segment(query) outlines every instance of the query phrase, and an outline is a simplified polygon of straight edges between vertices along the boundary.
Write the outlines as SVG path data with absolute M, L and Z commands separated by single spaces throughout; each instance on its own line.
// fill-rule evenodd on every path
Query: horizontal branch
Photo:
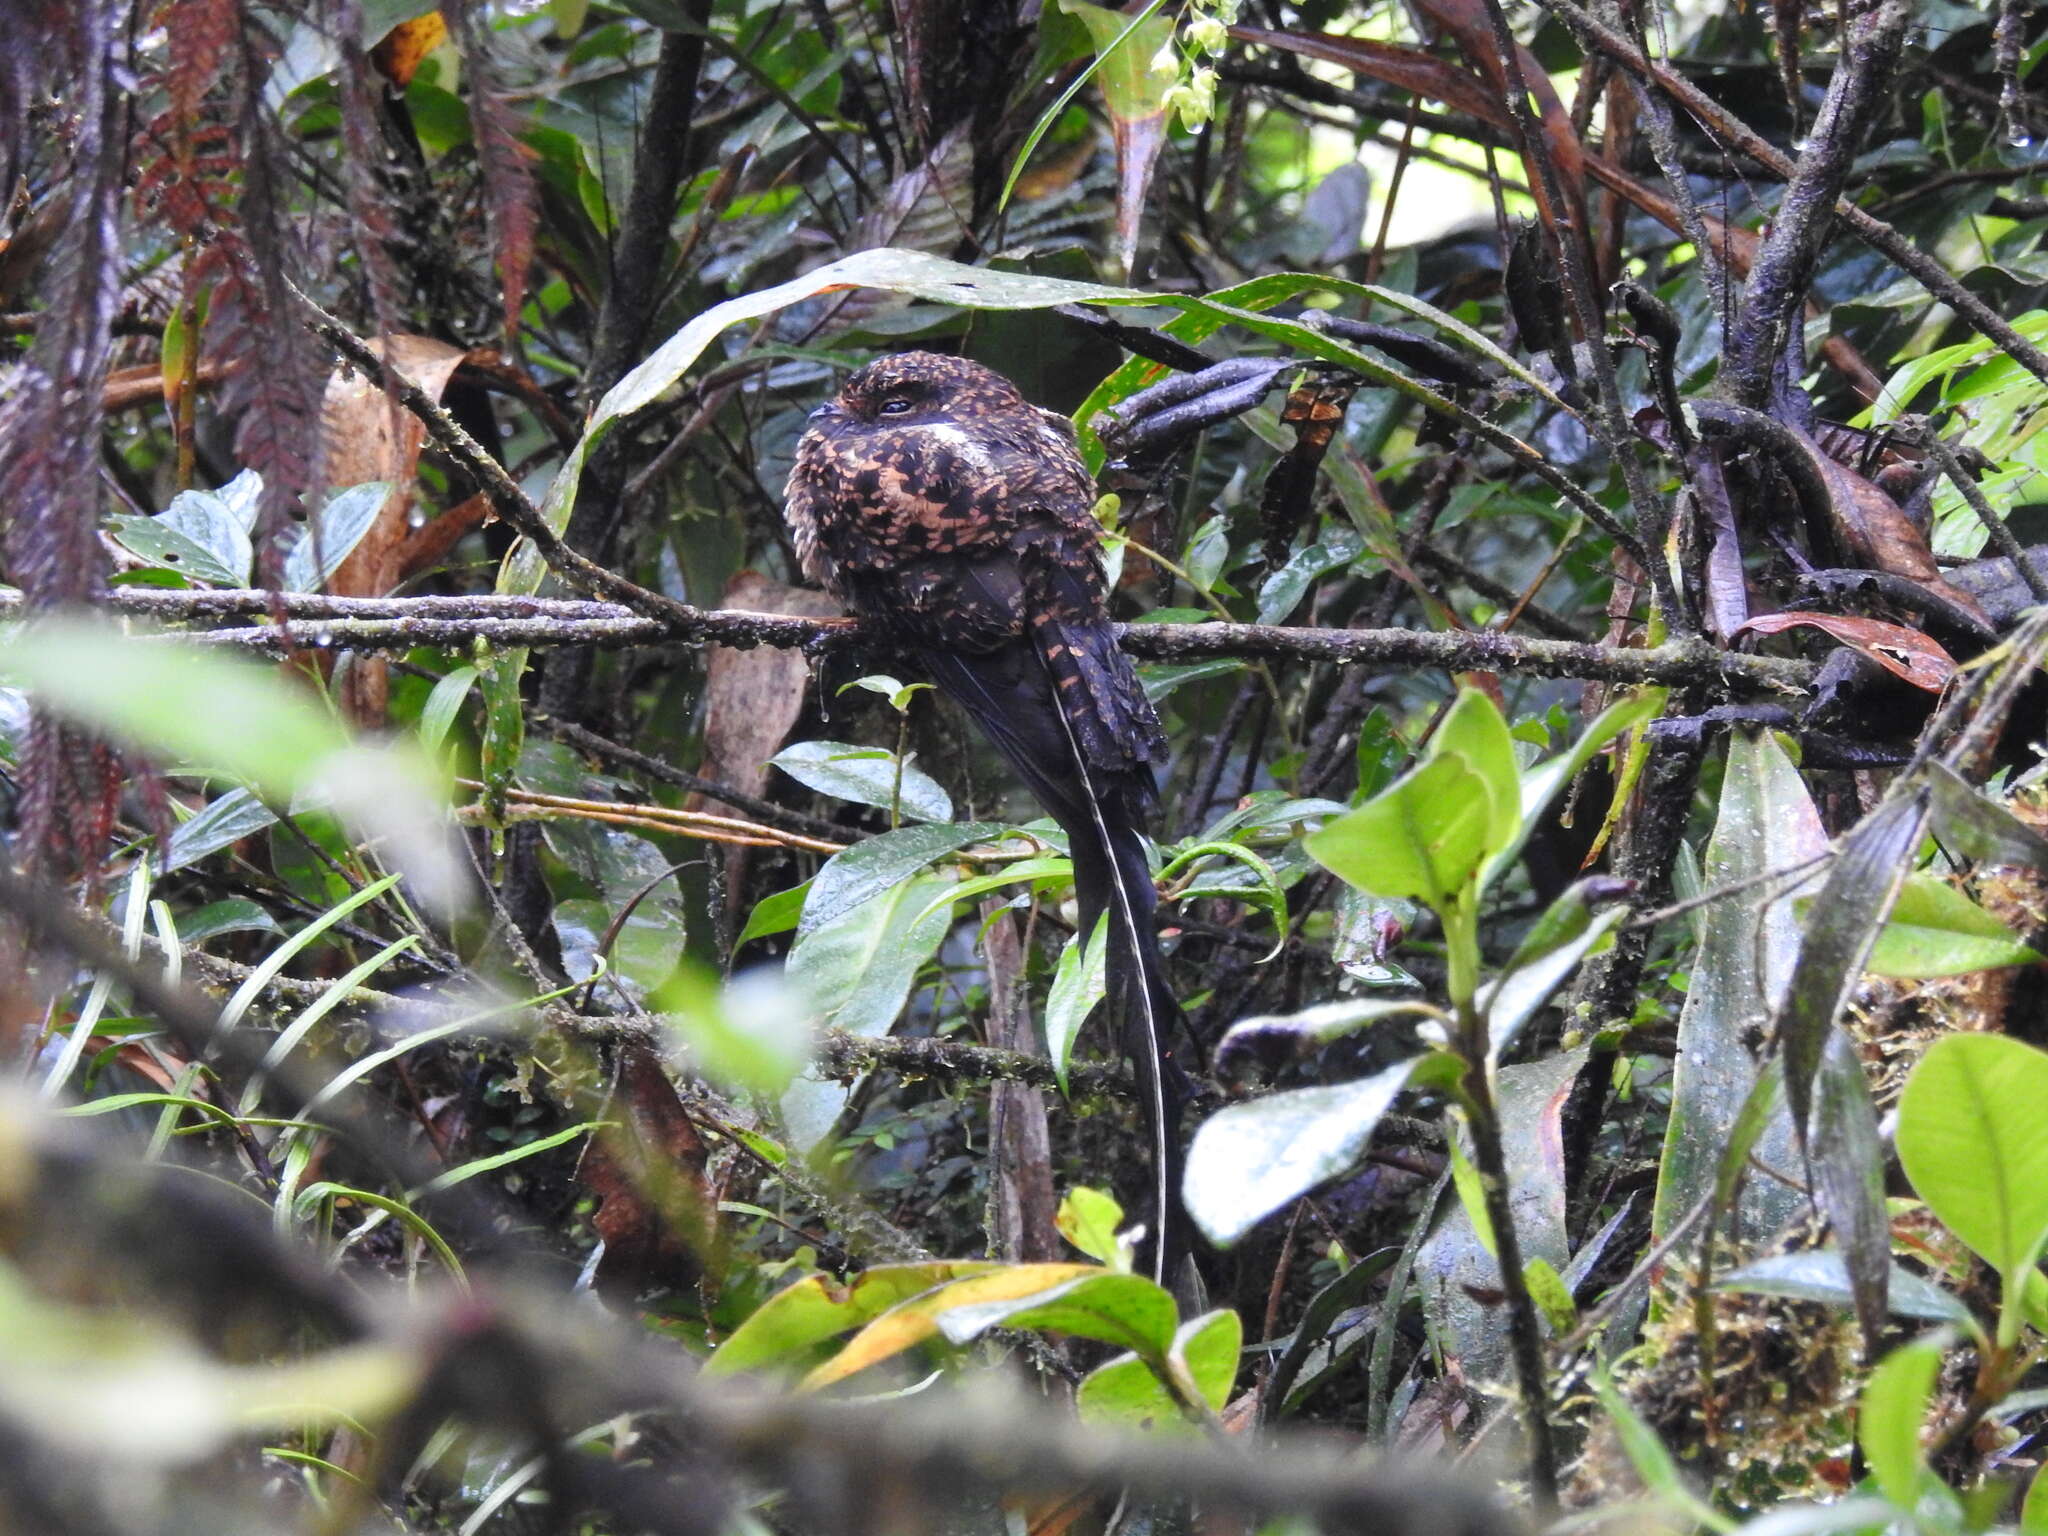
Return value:
M 674 605 L 673 617 L 657 620 L 605 602 L 508 597 L 339 598 L 254 591 L 169 592 L 129 588 L 108 595 L 115 609 L 170 620 L 266 615 L 281 607 L 287 622 L 195 632 L 192 640 L 273 655 L 320 649 L 391 651 L 423 646 L 467 649 L 475 644 L 530 647 L 581 645 L 603 648 L 680 643 L 820 649 L 855 643 L 861 632 L 853 622 Z M 1639 649 L 1476 631 L 1358 630 L 1224 623 L 1127 625 L 1122 629 L 1124 648 L 1142 660 L 1183 661 L 1218 658 L 1271 658 L 1347 665 L 1499 672 L 1633 684 L 1700 685 L 1723 691 L 1803 691 L 1815 673 L 1810 663 L 1717 650 L 1701 640 Z

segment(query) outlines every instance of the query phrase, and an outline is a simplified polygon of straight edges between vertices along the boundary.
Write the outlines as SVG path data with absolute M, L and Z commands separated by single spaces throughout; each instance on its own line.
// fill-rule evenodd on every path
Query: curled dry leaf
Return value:
M 322 401 L 316 482 L 332 489 L 379 480 L 392 487 L 370 530 L 324 584 L 331 595 L 381 597 L 395 591 L 413 562 L 411 543 L 417 535 L 429 535 L 426 545 L 445 545 L 475 520 L 438 528 L 454 512 L 425 524 L 416 535 L 410 524 L 418 465 L 425 438 L 424 426 L 367 377 L 344 366 L 330 375 Z M 383 357 L 437 402 L 467 353 L 447 343 L 422 335 L 400 334 L 371 343 Z M 343 684 L 343 701 L 352 719 L 369 727 L 383 723 L 389 676 L 382 660 L 360 657 Z
M 715 645 L 706 649 L 704 752 L 699 775 L 749 796 L 759 796 L 766 787 L 769 761 L 782 748 L 800 716 L 809 679 L 809 665 L 801 651 L 775 647 L 737 649 Z M 786 586 L 750 569 L 735 574 L 721 595 L 724 608 L 819 618 L 839 617 L 841 607 L 824 593 Z M 738 890 L 750 850 L 737 845 L 727 849 L 727 889 Z M 685 802 L 685 809 L 704 810 L 717 803 L 694 793 Z
M 700 1270 L 699 1253 L 713 1237 L 716 1202 L 707 1172 L 707 1148 L 654 1051 L 637 1044 L 624 1047 L 613 1117 L 623 1125 L 592 1140 L 579 1168 L 578 1180 L 600 1200 L 591 1224 L 606 1246 L 594 1280 L 601 1294 L 618 1305 L 629 1305 L 639 1292 L 652 1284 L 689 1285 Z
M 1745 632 L 1773 634 L 1800 627 L 1819 629 L 1906 681 L 1930 692 L 1941 692 L 1956 669 L 1956 662 L 1940 644 L 1918 631 L 1860 616 L 1794 610 L 1750 618 L 1732 633 L 1731 639 Z

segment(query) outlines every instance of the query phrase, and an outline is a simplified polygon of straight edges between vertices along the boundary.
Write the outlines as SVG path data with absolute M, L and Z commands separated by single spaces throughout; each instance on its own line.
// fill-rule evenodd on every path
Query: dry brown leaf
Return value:
M 716 1203 L 707 1172 L 707 1148 L 656 1055 L 643 1045 L 624 1046 L 614 1115 L 626 1121 L 623 1129 L 594 1138 L 579 1168 L 578 1179 L 600 1200 L 591 1224 L 606 1246 L 594 1280 L 599 1292 L 617 1305 L 627 1305 L 648 1284 L 689 1285 L 700 1271 L 699 1255 L 714 1234 Z
M 1813 628 L 1830 635 L 1914 686 L 1939 694 L 1956 670 L 1956 662 L 1940 644 L 1918 631 L 1866 617 L 1793 610 L 1748 619 L 1730 637 L 1747 632 L 1773 634 L 1799 627 Z
M 342 366 L 330 377 L 323 397 L 315 480 L 334 489 L 371 481 L 387 481 L 391 488 L 373 526 L 325 585 L 333 595 L 379 597 L 394 592 L 405 574 L 418 463 L 426 439 L 423 425 L 362 373 Z M 380 355 L 437 402 L 466 352 L 429 336 L 401 334 L 371 342 Z M 383 722 L 389 675 L 383 660 L 363 656 L 349 670 L 342 689 L 343 706 L 358 724 L 375 727 Z

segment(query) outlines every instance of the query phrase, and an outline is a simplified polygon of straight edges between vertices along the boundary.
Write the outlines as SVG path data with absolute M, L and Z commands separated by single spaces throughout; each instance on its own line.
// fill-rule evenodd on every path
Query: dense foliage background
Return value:
M 2048 1224 L 2048 800 L 2041 792 L 2048 473 L 2041 15 L 2030 5 L 1184 1 L 1110 11 L 1075 0 L 453 0 L 22 0 L 0 12 L 0 459 L 10 833 L 0 904 L 0 1523 L 25 1532 L 1096 1529 L 1105 1522 L 1468 1531 L 1618 1522 L 1684 1530 L 2040 1527 Z M 1078 421 L 1131 649 L 1174 745 L 1154 830 L 1171 967 L 1203 1056 L 1183 1200 L 1206 1242 L 1170 1292 L 1130 1272 L 1148 1184 L 1130 1076 L 1097 1021 L 1101 960 L 1075 939 L 1066 849 L 966 722 L 800 581 L 779 505 L 795 436 L 849 368 L 910 346 L 968 354 Z

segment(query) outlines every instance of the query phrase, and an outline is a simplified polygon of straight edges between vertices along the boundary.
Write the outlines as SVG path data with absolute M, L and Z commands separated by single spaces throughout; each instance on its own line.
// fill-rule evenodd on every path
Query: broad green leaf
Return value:
M 810 1372 L 803 1381 L 803 1390 L 813 1391 L 841 1380 L 912 1347 L 941 1336 L 940 1318 L 950 1310 L 991 1304 L 1004 1305 L 1046 1298 L 1064 1285 L 1104 1274 L 1092 1265 L 1042 1263 L 986 1267 L 902 1301 L 874 1317 L 840 1352 Z
M 1921 1444 L 1921 1429 L 1943 1357 L 1938 1343 L 1922 1340 L 1897 1348 L 1878 1365 L 1863 1389 L 1859 1406 L 1858 1437 L 1872 1475 L 1887 1499 L 1897 1508 L 1910 1511 L 1917 1505 L 1919 1488 L 1927 1467 Z
M 1380 896 L 1414 898 L 1439 909 L 1459 897 L 1471 885 L 1486 857 L 1493 808 L 1486 782 L 1468 767 L 1462 756 L 1442 755 L 1432 757 L 1360 808 L 1334 820 L 1304 840 L 1304 848 L 1312 858 L 1355 887 Z
M 1277 1093 L 1220 1110 L 1199 1127 L 1189 1151 L 1182 1195 L 1189 1214 L 1212 1243 L 1226 1247 L 1240 1239 L 1262 1219 L 1318 1185 L 1349 1170 L 1363 1152 L 1379 1122 L 1425 1062 L 1432 1076 L 1445 1070 L 1450 1061 L 1418 1055 L 1356 1082 Z
M 1462 687 L 1428 747 L 1431 755 L 1458 755 L 1485 786 L 1490 811 L 1486 839 L 1486 856 L 1490 859 L 1511 844 L 1521 822 L 1520 786 L 1513 741 L 1506 722 L 1491 699 L 1481 689 Z
M 1002 1267 L 985 1261 L 935 1261 L 871 1266 L 846 1283 L 818 1274 L 798 1281 L 765 1302 L 711 1354 L 703 1369 L 706 1376 L 717 1377 L 771 1366 L 802 1364 L 797 1358 L 827 1340 L 866 1323 L 904 1301 L 952 1281 L 997 1270 Z
M 1078 1185 L 1063 1198 L 1055 1214 L 1055 1226 L 1069 1244 L 1110 1269 L 1127 1273 L 1130 1267 L 1130 1257 L 1126 1243 L 1117 1236 L 1125 1215 L 1117 1201 L 1108 1192 Z
M 1540 823 L 1542 815 L 1559 792 L 1593 757 L 1616 738 L 1662 712 L 1668 690 L 1652 688 L 1639 691 L 1610 705 L 1584 729 L 1569 751 L 1534 765 L 1520 774 L 1521 821 L 1515 835 L 1489 863 L 1487 878 L 1491 879 L 1515 860 Z
M 828 741 L 808 741 L 788 746 L 768 761 L 807 787 L 837 798 L 887 809 L 897 804 L 904 815 L 926 822 L 951 822 L 953 804 L 942 787 L 906 759 L 899 768 L 895 754 L 886 750 Z
M 2048 1114 L 2048 1054 L 2007 1036 L 1971 1033 L 1946 1036 L 1933 1043 L 1907 1082 L 1898 1107 L 1897 1151 L 1909 1180 L 1936 1217 L 2012 1284 L 2036 1263 L 2048 1238 Z
M 905 827 L 867 838 L 829 859 L 811 882 L 798 927 L 799 936 L 815 931 L 918 872 L 935 860 L 975 842 L 991 839 L 1005 831 L 1002 823 L 954 823 L 942 821 L 920 826 Z
M 1178 1399 L 1161 1378 L 1160 1370 L 1135 1354 L 1122 1355 L 1089 1374 L 1076 1392 L 1076 1410 L 1082 1422 L 1112 1424 L 1141 1430 L 1194 1432 L 1197 1426 L 1182 1407 L 1183 1399 L 1201 1403 L 1212 1415 L 1223 1408 L 1236 1375 L 1242 1341 L 1242 1322 L 1235 1311 L 1220 1309 L 1183 1323 L 1177 1330 L 1165 1364 L 1183 1396 Z
M 333 496 L 308 523 L 286 557 L 283 578 L 287 591 L 318 591 L 371 531 L 391 492 L 385 482 L 368 482 L 347 488 Z
M 916 972 L 934 952 L 951 924 L 951 913 L 945 905 L 926 911 L 949 883 L 943 876 L 927 874 L 892 886 L 840 917 L 800 935 L 788 958 L 788 973 L 802 984 L 831 1024 L 862 1036 L 884 1034 L 900 1012 Z
M 1933 978 L 2007 966 L 2042 963 L 2044 957 L 2026 945 L 2011 929 L 1943 878 L 1925 871 L 1908 875 L 1864 965 L 1868 973 L 1895 978 Z
M 1045 1331 L 1092 1339 L 1134 1352 L 1150 1360 L 1163 1362 L 1173 1339 L 1178 1318 L 1172 1296 L 1163 1287 L 1141 1276 L 1098 1269 L 1036 1294 L 1011 1298 L 988 1298 L 948 1305 L 935 1313 L 939 1327 L 952 1343 L 963 1344 L 994 1327 Z

